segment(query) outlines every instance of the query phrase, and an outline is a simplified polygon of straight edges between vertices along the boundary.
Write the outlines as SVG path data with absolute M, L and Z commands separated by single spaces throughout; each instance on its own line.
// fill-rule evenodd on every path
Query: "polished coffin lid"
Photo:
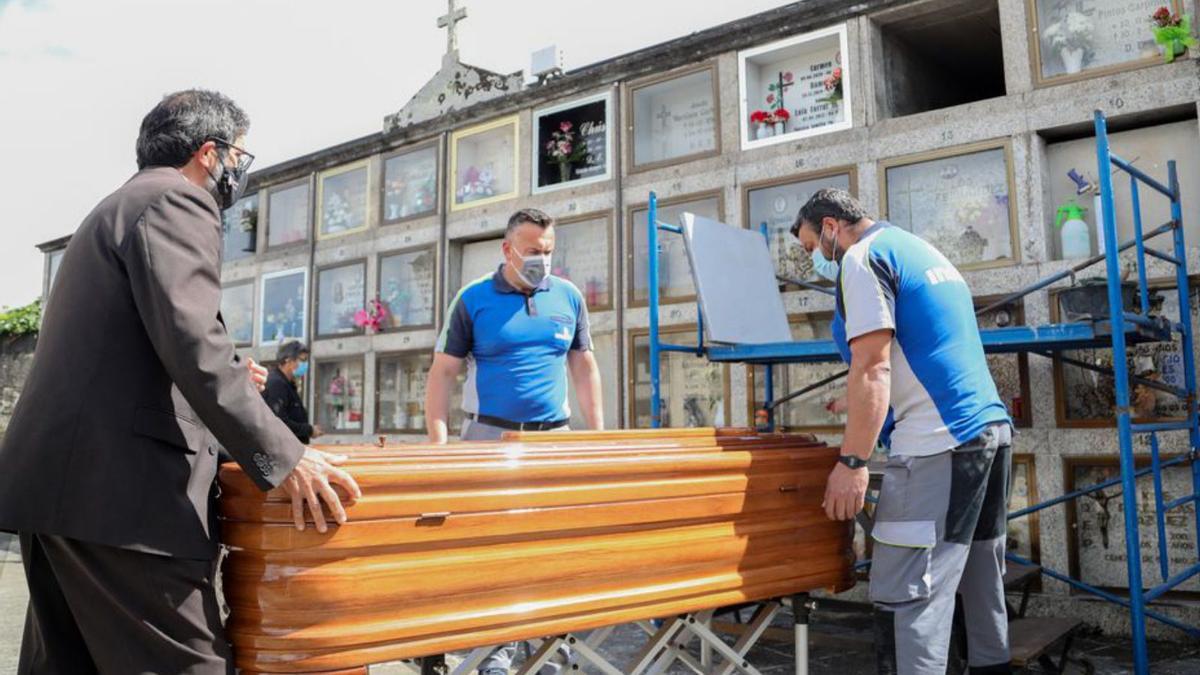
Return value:
M 351 455 L 345 467 L 359 482 L 364 498 L 348 508 L 349 522 L 324 534 L 294 530 L 288 498 L 281 489 L 262 494 L 234 464 L 221 467 L 222 541 L 232 549 L 223 568 L 223 589 L 232 611 L 229 630 L 239 668 L 263 673 L 331 670 L 574 631 L 818 589 L 843 589 L 852 585 L 851 525 L 828 521 L 820 507 L 825 480 L 839 452 L 802 435 L 757 435 L 747 430 L 676 430 L 510 434 L 502 442 L 331 448 Z

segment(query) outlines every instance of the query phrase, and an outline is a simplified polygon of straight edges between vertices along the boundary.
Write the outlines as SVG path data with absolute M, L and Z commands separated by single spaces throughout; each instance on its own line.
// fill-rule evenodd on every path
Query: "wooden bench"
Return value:
M 1072 618 L 1052 617 L 1026 617 L 1010 620 L 1009 625 L 1009 637 L 1011 661 L 1014 668 L 1023 669 L 1035 663 L 1054 673 L 1063 673 L 1068 663 L 1074 661 L 1081 665 L 1089 675 L 1094 672 L 1094 665 L 1087 659 L 1071 659 L 1070 654 L 1070 647 L 1075 634 L 1082 625 L 1081 621 Z M 1050 653 L 1056 645 L 1061 645 L 1061 652 L 1056 664 Z

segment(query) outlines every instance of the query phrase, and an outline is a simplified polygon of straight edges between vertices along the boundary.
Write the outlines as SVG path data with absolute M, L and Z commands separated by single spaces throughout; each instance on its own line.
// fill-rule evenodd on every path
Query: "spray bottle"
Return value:
M 1084 209 L 1073 200 L 1058 207 L 1054 226 L 1059 230 L 1061 255 L 1065 259 L 1087 258 L 1091 253 L 1091 242 L 1090 229 L 1084 218 Z

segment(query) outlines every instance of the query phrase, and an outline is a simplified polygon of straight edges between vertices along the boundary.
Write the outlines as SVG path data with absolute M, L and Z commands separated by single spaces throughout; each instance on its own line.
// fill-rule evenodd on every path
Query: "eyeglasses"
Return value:
M 207 140 L 213 141 L 233 150 L 237 150 L 238 154 L 236 158 L 237 164 L 237 169 L 243 172 L 247 171 L 256 156 L 227 140 L 217 137 L 211 137 Z

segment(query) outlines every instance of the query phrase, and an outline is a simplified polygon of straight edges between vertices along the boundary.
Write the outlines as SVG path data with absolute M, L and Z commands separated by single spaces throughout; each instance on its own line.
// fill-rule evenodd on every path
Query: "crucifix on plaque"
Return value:
M 777 110 L 786 109 L 784 98 L 785 91 L 795 84 L 794 77 L 790 71 L 786 72 L 779 72 L 777 75 L 777 81 L 768 86 L 768 90 L 775 94 L 775 103 L 772 109 Z
M 457 7 L 458 3 L 457 0 L 448 0 L 448 13 L 438 18 L 437 25 L 440 28 L 447 28 L 447 54 L 451 54 L 457 52 L 458 47 L 456 30 L 457 23 L 465 19 L 467 15 L 466 9 Z
M 659 150 L 660 159 L 665 158 L 668 151 L 669 142 L 667 130 L 668 130 L 668 122 L 671 118 L 672 114 L 665 104 L 664 104 L 659 112 L 653 116 L 660 121 L 660 132 L 658 136 L 660 143 L 660 152 Z

